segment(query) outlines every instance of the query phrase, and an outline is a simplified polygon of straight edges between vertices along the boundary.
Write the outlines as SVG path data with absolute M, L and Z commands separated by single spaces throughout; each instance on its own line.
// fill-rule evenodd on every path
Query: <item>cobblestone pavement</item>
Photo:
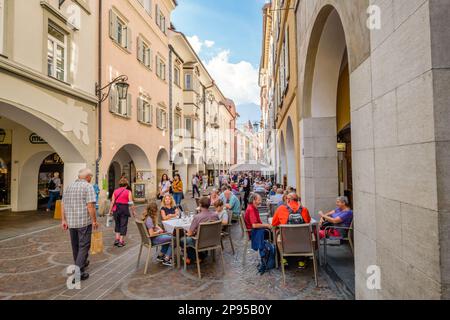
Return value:
M 228 241 L 224 242 L 225 269 L 223 271 L 219 256 L 214 263 L 210 257 L 201 265 L 202 279 L 198 279 L 195 265 L 189 266 L 186 272 L 181 269 L 167 267 L 156 262 L 154 251 L 147 275 L 142 274 L 145 262 L 143 258 L 136 269 L 137 256 L 140 239 L 134 224 L 131 219 L 127 247 L 117 248 L 112 245 L 114 238 L 112 229 L 103 227 L 105 248 L 104 253 L 90 257 L 90 278 L 82 283 L 82 290 L 69 290 L 66 286 L 66 277 L 64 273 L 66 266 L 72 263 L 69 235 L 58 227 L 50 227 L 42 231 L 6 240 L 0 241 L 0 299 L 110 299 L 114 300 L 145 299 L 310 299 L 345 299 L 323 271 L 320 272 L 319 287 L 315 287 L 312 267 L 302 271 L 295 268 L 287 269 L 286 274 L 286 285 L 282 284 L 281 270 L 273 270 L 261 276 L 257 272 L 258 254 L 250 249 L 247 253 L 247 262 L 243 265 L 243 240 L 239 225 L 233 226 L 233 236 L 236 252 L 233 256 Z M 194 205 L 190 198 L 184 203 L 190 211 Z

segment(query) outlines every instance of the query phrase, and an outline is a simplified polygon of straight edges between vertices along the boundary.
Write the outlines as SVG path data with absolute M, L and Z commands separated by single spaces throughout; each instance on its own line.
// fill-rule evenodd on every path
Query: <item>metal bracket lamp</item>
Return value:
M 114 84 L 118 92 L 118 96 L 120 100 L 124 100 L 127 99 L 128 93 L 129 84 L 128 81 L 128 77 L 124 75 L 121 75 L 116 78 L 106 85 L 104 87 L 100 88 L 98 84 L 96 84 L 96 94 L 99 99 L 100 103 L 106 100 L 110 94 L 111 92 L 112 87 Z M 101 91 L 108 89 L 108 90 L 105 94 Z

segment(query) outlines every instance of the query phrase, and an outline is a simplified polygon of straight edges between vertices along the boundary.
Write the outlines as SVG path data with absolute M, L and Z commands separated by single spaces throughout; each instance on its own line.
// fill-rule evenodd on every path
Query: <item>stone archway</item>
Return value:
M 287 174 L 287 185 L 296 188 L 297 186 L 297 171 L 295 151 L 294 132 L 292 122 L 290 117 L 288 117 L 287 121 L 285 146 Z
M 64 162 L 64 188 L 77 179 L 78 171 L 92 163 L 85 155 L 85 151 L 80 151 L 87 147 L 79 140 L 75 140 L 70 134 L 66 134 L 56 128 L 51 120 L 26 111 L 26 107 L 14 105 L 0 101 L 0 116 L 13 133 L 12 144 L 12 156 L 15 161 L 11 164 L 11 211 L 23 211 L 36 210 L 37 206 L 37 183 L 39 168 L 43 160 L 47 156 L 56 152 Z M 36 135 L 43 139 L 39 145 L 32 144 L 30 140 L 32 135 Z
M 339 193 L 338 169 L 337 134 L 337 102 L 339 82 L 342 70 L 343 60 L 349 61 L 343 58 L 347 53 L 347 44 L 344 29 L 338 12 L 332 6 L 325 6 L 319 14 L 312 32 L 314 34 L 309 45 L 306 66 L 303 99 L 302 119 L 300 121 L 300 134 L 302 150 L 301 155 L 301 191 L 304 202 L 311 212 L 315 213 L 319 210 L 330 210 L 334 208 L 336 197 Z
M 165 148 L 161 148 L 158 153 L 156 160 L 157 170 L 157 181 L 160 181 L 161 177 L 164 173 L 169 175 L 170 176 L 169 172 L 170 170 L 169 155 L 166 149 Z
M 278 175 L 279 173 L 278 182 L 285 186 L 286 181 L 285 180 L 287 173 L 287 163 L 286 159 L 287 159 L 285 143 L 283 132 L 281 131 L 279 140 L 279 144 L 280 148 L 279 149 L 279 162 Z

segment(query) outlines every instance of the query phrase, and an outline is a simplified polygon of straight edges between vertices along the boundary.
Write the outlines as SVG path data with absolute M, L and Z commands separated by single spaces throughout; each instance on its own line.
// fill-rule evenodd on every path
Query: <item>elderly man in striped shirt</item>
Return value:
M 91 182 L 93 175 L 91 170 L 86 168 L 79 171 L 78 179 L 69 186 L 64 193 L 61 209 L 62 223 L 62 229 L 69 230 L 71 241 L 72 249 L 75 265 L 79 267 L 81 272 L 80 279 L 85 281 L 90 275 L 85 271 L 89 263 L 88 257 L 91 244 L 91 239 L 92 229 L 97 230 L 98 226 L 95 207 L 96 199 L 96 195 Z

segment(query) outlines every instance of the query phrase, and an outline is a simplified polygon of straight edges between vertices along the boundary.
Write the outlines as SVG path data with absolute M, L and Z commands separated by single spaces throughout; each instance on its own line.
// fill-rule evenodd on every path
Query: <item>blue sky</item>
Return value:
M 172 16 L 172 21 L 177 29 L 186 35 L 213 77 L 225 95 L 235 101 L 241 117 L 239 122 L 260 120 L 258 77 L 258 72 L 260 59 L 262 32 L 262 10 L 265 0 L 178 0 L 179 4 Z

